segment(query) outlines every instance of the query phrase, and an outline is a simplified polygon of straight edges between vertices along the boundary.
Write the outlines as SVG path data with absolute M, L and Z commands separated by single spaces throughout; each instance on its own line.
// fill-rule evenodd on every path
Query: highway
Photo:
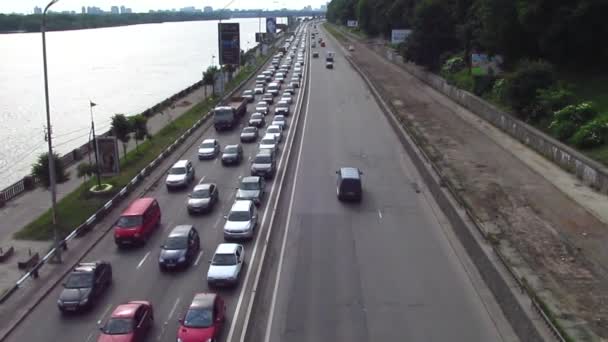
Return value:
M 175 341 L 179 318 L 185 313 L 195 293 L 210 291 L 205 280 L 210 258 L 218 244 L 224 242 L 223 233 L 224 218 L 233 203 L 240 176 L 249 176 L 250 160 L 255 154 L 264 129 L 260 129 L 260 136 L 255 143 L 243 144 L 244 160 L 239 166 L 222 166 L 219 155 L 216 159 L 199 161 L 197 157 L 198 143 L 188 149 L 184 156 L 172 156 L 173 160 L 190 159 L 195 167 L 195 182 L 191 184 L 190 189 L 204 177 L 204 182 L 213 182 L 218 185 L 220 200 L 211 214 L 189 217 L 185 204 L 188 190 L 168 192 L 164 185 L 164 178 L 145 196 L 157 198 L 162 212 L 161 228 L 141 248 L 117 249 L 112 234 L 108 235 L 88 253 L 85 261 L 108 260 L 113 266 L 113 284 L 90 311 L 77 315 L 61 315 L 56 303 L 62 287 L 56 287 L 9 336 L 7 341 L 44 341 L 81 342 L 96 341 L 98 334 L 97 321 L 105 321 L 117 305 L 132 300 L 150 300 L 154 308 L 155 325 L 147 337 L 148 341 Z M 171 229 L 179 224 L 194 224 L 201 237 L 201 253 L 194 264 L 184 271 L 160 272 L 158 266 L 158 256 L 161 245 Z M 262 248 L 256 248 L 263 241 L 272 211 L 269 206 L 278 193 L 278 175 L 286 164 L 288 145 L 294 136 L 296 130 L 291 128 L 296 116 L 293 111 L 299 101 L 303 101 L 304 89 L 300 88 L 296 92 L 288 121 L 290 126 L 285 133 L 280 147 L 277 177 L 266 182 L 266 196 L 258 210 L 260 226 L 253 241 L 244 242 L 247 263 L 246 267 L 253 267 L 252 252 L 256 249 L 258 256 Z M 240 285 L 234 289 L 213 290 L 223 296 L 227 304 L 227 319 L 222 336 L 224 340 L 231 334 L 239 334 L 238 312 L 244 312 L 240 308 L 248 303 L 244 285 L 245 274 L 241 274 Z M 211 126 L 205 133 L 203 138 L 217 138 L 223 148 L 227 144 L 239 143 L 240 129 L 245 126 L 260 96 L 252 103 L 248 105 L 247 114 L 240 122 L 240 126 L 230 131 L 217 133 Z M 107 221 L 113 222 L 118 219 L 120 212 L 116 210 Z M 272 105 L 270 113 L 266 118 L 268 127 L 274 114 Z M 293 66 L 286 79 L 291 80 Z M 247 89 L 253 89 L 253 79 Z
M 264 309 L 257 307 L 252 316 L 269 320 L 262 328 L 258 322 L 250 324 L 252 341 L 276 342 L 337 341 L 517 341 L 484 284 L 480 283 L 456 240 L 444 231 L 450 229 L 429 196 L 415 190 L 422 189 L 414 167 L 365 83 L 344 58 L 344 53 L 324 31 L 321 36 L 327 41 L 327 49 L 320 48 L 320 59 L 311 59 L 310 90 L 302 140 L 295 169 L 295 186 L 288 201 L 282 201 L 280 226 L 286 232 L 275 256 L 279 276 L 263 284 Z M 342 166 L 359 167 L 363 172 L 364 200 L 359 204 L 345 204 L 337 200 L 335 171 Z M 325 51 L 337 52 L 333 70 L 325 69 Z

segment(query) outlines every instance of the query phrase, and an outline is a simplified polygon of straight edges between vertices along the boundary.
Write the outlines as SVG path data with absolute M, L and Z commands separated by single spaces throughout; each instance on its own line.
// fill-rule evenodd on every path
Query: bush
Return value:
M 503 78 L 499 79 L 497 79 L 494 83 L 492 87 L 491 93 L 491 97 L 499 102 L 503 102 L 505 100 L 505 96 L 506 80 Z
M 50 180 L 49 163 L 48 152 L 39 155 L 37 162 L 32 166 L 32 172 L 31 172 L 34 177 L 38 178 L 43 186 L 48 188 L 50 185 Z M 66 170 L 58 154 L 55 153 L 53 154 L 54 158 L 55 178 L 57 184 L 62 183 L 69 180 L 69 174 Z
M 554 133 L 559 140 L 568 140 L 583 125 L 596 117 L 598 113 L 592 102 L 584 102 L 577 105 L 569 105 L 554 113 L 554 118 L 549 127 Z
M 496 79 L 493 75 L 479 75 L 477 76 L 473 76 L 473 90 L 474 94 L 480 96 L 492 90 L 493 88 L 494 83 Z
M 573 102 L 574 98 L 573 93 L 561 86 L 555 86 L 547 89 L 539 89 L 537 92 L 537 96 L 535 102 L 522 110 L 522 113 L 525 113 L 526 119 L 527 121 L 536 122 L 551 116 L 555 112 Z
M 450 74 L 458 72 L 464 69 L 466 66 L 464 59 L 460 56 L 456 56 L 449 58 L 443 63 L 441 72 Z
M 603 116 L 605 117 L 597 118 L 585 124 L 572 136 L 571 143 L 580 148 L 590 148 L 598 146 L 608 142 L 608 116 Z
M 540 61 L 526 61 L 520 63 L 512 74 L 507 77 L 505 89 L 505 99 L 508 105 L 515 110 L 517 115 L 526 119 L 525 114 L 522 110 L 532 105 L 536 99 L 538 90 L 552 87 L 555 83 L 555 74 L 552 65 L 546 62 Z

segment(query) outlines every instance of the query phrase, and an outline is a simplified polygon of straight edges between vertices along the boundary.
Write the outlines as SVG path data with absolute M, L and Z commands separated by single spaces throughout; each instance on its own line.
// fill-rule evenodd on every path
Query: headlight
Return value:
M 179 262 L 185 262 L 186 258 L 185 256 L 181 256 L 178 261 Z
M 209 337 L 209 340 L 208 338 L 206 342 L 213 342 L 211 337 L 210 339 Z
M 60 300 L 57 300 L 57 304 L 60 306 L 64 305 L 62 304 L 64 303 Z
M 88 298 L 86 298 L 82 299 L 79 303 L 81 305 L 85 305 L 87 304 L 89 300 Z
M 164 263 L 164 259 L 161 257 L 159 257 L 159 261 L 160 263 Z
M 184 342 L 179 338 L 177 338 L 177 342 Z

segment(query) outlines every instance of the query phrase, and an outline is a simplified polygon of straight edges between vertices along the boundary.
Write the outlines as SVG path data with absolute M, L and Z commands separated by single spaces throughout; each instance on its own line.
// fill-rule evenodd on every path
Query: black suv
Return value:
M 254 158 L 251 164 L 251 176 L 261 176 L 265 178 L 273 178 L 275 174 L 276 170 L 276 164 L 275 157 L 274 153 L 270 150 L 261 150 Z
M 195 260 L 200 249 L 200 238 L 196 229 L 191 225 L 179 225 L 172 230 L 162 246 L 159 257 L 159 266 L 161 270 L 183 266 L 187 266 Z
M 68 276 L 66 280 L 63 284 L 64 289 L 62 291 L 57 302 L 60 311 L 65 312 L 73 312 L 92 307 L 93 303 L 112 282 L 112 269 L 110 263 L 103 261 L 97 261 L 88 263 L 79 263 Z
M 363 174 L 358 168 L 350 167 L 342 167 L 335 173 L 338 175 L 337 182 L 337 193 L 338 199 L 342 201 L 349 200 L 356 201 L 360 201 L 362 197 L 362 186 L 361 175 Z

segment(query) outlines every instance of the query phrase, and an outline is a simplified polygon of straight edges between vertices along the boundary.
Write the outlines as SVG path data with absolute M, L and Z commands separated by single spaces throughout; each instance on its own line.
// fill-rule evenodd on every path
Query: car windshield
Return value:
M 93 273 L 74 273 L 70 274 L 65 284 L 65 288 L 75 289 L 80 288 L 91 288 L 93 281 Z
M 212 326 L 213 320 L 213 314 L 211 309 L 207 308 L 192 308 L 187 311 L 183 324 L 185 327 L 192 328 L 207 328 Z
M 274 117 L 273 122 L 284 122 L 286 119 L 282 116 L 275 116 L 275 119 Z
M 169 174 L 174 175 L 181 175 L 186 173 L 186 168 L 182 167 L 174 167 L 170 169 Z
M 196 199 L 201 199 L 208 198 L 210 197 L 210 193 L 209 189 L 198 189 L 200 190 L 194 190 L 190 197 Z
M 186 236 L 169 236 L 165 242 L 163 246 L 163 249 L 168 250 L 177 250 L 186 249 L 188 240 Z
M 252 94 L 252 90 L 247 90 L 243 92 L 243 95 L 251 95 Z
M 269 129 L 268 127 L 267 133 L 280 133 L 280 129 L 277 127 L 270 127 Z
M 270 156 L 268 155 L 259 155 L 261 156 L 256 156 L 254 160 L 254 163 L 259 164 L 270 164 L 272 160 Z
M 224 151 L 224 153 L 228 153 L 233 154 L 237 153 L 238 149 L 236 146 L 227 146 Z
M 242 181 L 240 187 L 240 189 L 245 190 L 259 190 L 259 187 L 258 182 L 246 181 Z
M 205 142 L 207 143 L 202 143 L 200 147 L 204 149 L 207 149 L 214 148 L 214 143 L 212 142 Z
M 141 225 L 143 221 L 143 217 L 141 216 L 121 216 L 118 221 L 116 225 L 121 228 L 129 228 L 136 227 Z
M 113 335 L 122 335 L 131 333 L 133 329 L 133 320 L 129 318 L 110 318 L 102 329 L 104 334 Z
M 250 220 L 250 216 L 248 211 L 232 211 L 229 216 L 228 219 L 230 221 L 239 221 L 241 222 Z
M 270 144 L 274 145 L 275 144 L 275 140 L 272 138 L 265 138 L 263 139 L 262 139 L 261 143 L 264 144 Z
M 264 102 L 260 102 L 256 105 L 259 107 L 266 107 L 266 103 Z
M 215 255 L 212 261 L 212 265 L 224 266 L 235 265 L 237 264 L 236 256 L 233 254 L 215 254 Z
M 255 133 L 255 131 L 256 131 L 254 127 L 247 127 L 243 129 L 243 133 Z

